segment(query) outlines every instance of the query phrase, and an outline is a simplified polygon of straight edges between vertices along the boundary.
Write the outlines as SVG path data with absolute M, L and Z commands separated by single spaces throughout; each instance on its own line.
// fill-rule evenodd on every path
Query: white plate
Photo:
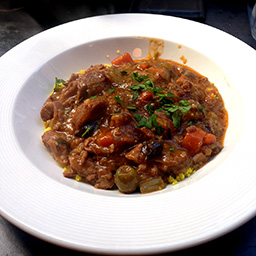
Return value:
M 18 227 L 35 236 L 58 245 L 87 252 L 117 254 L 135 254 L 156 253 L 176 250 L 200 244 L 220 236 L 236 228 L 256 215 L 256 160 L 255 153 L 256 137 L 254 133 L 256 122 L 254 117 L 256 88 L 255 69 L 256 51 L 232 36 L 208 26 L 182 19 L 159 15 L 137 14 L 121 14 L 87 18 L 59 26 L 41 33 L 20 44 L 0 58 L 0 162 L 0 214 Z M 92 64 L 107 63 L 118 55 L 116 51 L 132 53 L 135 48 L 142 48 L 142 57 L 147 56 L 148 40 L 143 37 L 152 37 L 164 39 L 165 43 L 163 58 L 169 58 L 180 62 L 180 56 L 184 55 L 188 60 L 187 64 L 209 78 L 217 86 L 223 97 L 229 114 L 229 126 L 226 136 L 224 149 L 217 157 L 194 175 L 175 186 L 168 186 L 165 190 L 145 195 L 123 195 L 117 192 L 97 190 L 91 186 L 63 178 L 61 170 L 39 141 L 44 128 L 39 116 L 39 112 L 52 87 L 55 76 L 66 79 L 71 73 L 87 68 Z

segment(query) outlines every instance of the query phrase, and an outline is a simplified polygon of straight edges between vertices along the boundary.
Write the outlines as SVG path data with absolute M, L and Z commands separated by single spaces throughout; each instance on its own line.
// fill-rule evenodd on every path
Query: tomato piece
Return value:
M 126 53 L 123 54 L 119 56 L 113 60 L 111 62 L 112 65 L 117 65 L 115 66 L 121 65 L 125 63 L 132 63 L 134 62 L 130 54 L 126 52 Z
M 141 93 L 139 97 L 139 100 L 142 101 L 149 101 L 153 99 L 153 95 L 155 95 L 153 93 L 148 91 L 145 91 Z
M 140 70 L 144 70 L 150 67 L 149 63 L 141 63 L 136 67 Z
M 112 145 L 114 141 L 113 136 L 111 132 L 108 132 L 100 134 L 99 138 L 97 140 L 97 144 L 102 147 L 107 147 L 111 145 L 111 143 Z
M 216 141 L 216 136 L 214 134 L 208 133 L 209 134 L 205 134 L 207 135 L 205 136 L 203 144 L 206 145 L 210 145 L 215 143 Z
M 188 151 L 190 155 L 194 155 L 198 153 L 200 151 L 202 144 L 203 146 L 204 139 L 206 135 L 206 132 L 201 129 L 196 127 L 197 126 L 191 126 L 187 128 L 187 132 L 182 142 L 182 147 L 186 148 Z

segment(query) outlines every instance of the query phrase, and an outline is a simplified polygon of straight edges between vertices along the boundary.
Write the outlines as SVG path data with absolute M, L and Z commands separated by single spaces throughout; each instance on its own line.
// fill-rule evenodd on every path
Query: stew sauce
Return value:
M 205 77 L 187 67 L 168 60 L 146 60 L 134 61 L 129 54 L 125 53 L 112 61 L 112 66 L 98 65 L 92 66 L 86 70 L 73 75 L 66 81 L 56 78 L 53 92 L 42 106 L 41 117 L 47 128 L 42 137 L 42 141 L 57 162 L 64 167 L 64 176 L 88 183 L 99 189 L 118 189 L 124 193 L 131 193 L 135 191 L 146 193 L 163 189 L 169 184 L 174 184 L 189 176 L 208 162 L 222 150 L 228 119 L 223 100 L 216 87 Z

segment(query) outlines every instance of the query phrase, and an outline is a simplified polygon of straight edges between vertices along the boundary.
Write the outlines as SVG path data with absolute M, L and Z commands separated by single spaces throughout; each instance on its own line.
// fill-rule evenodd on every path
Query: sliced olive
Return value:
M 130 193 L 134 192 L 137 188 L 139 184 L 139 177 L 135 169 L 128 165 L 125 165 L 118 168 L 115 175 L 115 183 L 118 188 L 120 192 L 125 193 Z
M 143 143 L 142 153 L 149 157 L 150 158 L 154 158 L 161 154 L 161 153 L 163 149 L 163 142 L 158 140 L 151 140 Z

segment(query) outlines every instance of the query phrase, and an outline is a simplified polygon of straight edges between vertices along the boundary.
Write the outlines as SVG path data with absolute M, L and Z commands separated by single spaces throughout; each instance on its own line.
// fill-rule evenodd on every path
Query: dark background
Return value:
M 212 26 L 228 33 L 238 38 L 255 49 L 256 49 L 256 42 L 251 36 L 248 17 L 246 1 L 228 1 L 224 0 L 218 1 L 210 0 L 206 1 L 196 0 L 179 0 L 175 1 L 169 0 L 111 0 L 107 1 L 95 0 L 89 1 L 83 0 L 74 0 L 70 1 L 62 0 L 41 0 L 35 1 L 19 0 L 0 0 L 0 56 L 22 41 L 44 30 L 66 22 L 78 19 L 97 15 L 134 12 L 156 13 L 181 17 L 197 21 Z M 0 216 L 0 256 L 44 256 L 51 253 L 51 255 L 75 256 L 90 255 L 76 252 L 53 245 L 33 237 L 12 225 Z M 203 255 L 209 255 L 256 256 L 256 217 L 234 231 L 222 237 L 208 243 L 192 248 L 170 254 L 174 256 Z M 240 66 L 244 63 L 236 63 Z

